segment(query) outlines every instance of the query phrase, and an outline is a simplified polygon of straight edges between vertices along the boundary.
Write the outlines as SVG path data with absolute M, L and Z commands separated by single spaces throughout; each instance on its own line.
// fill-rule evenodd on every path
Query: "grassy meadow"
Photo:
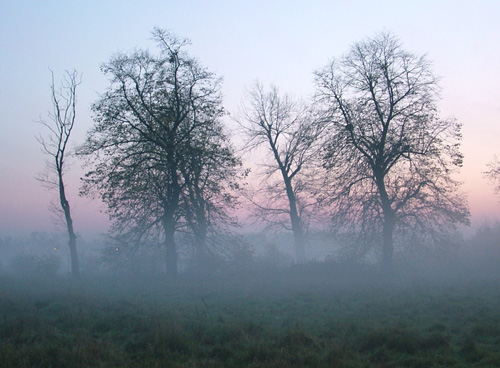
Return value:
M 500 282 L 490 279 L 461 281 L 457 278 L 430 282 L 429 278 L 385 280 L 378 277 L 375 272 L 365 269 L 348 273 L 330 272 L 322 263 L 265 272 L 249 272 L 241 275 L 221 274 L 214 277 L 180 275 L 176 282 L 169 282 L 159 277 L 139 280 L 129 275 L 86 278 L 76 283 L 67 278 L 23 279 L 4 276 L 0 278 L 0 367 L 500 367 Z

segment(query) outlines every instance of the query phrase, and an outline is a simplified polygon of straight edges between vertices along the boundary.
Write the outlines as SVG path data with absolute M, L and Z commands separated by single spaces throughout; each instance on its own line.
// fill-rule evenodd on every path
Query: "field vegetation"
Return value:
M 313 262 L 268 270 L 256 267 L 240 268 L 239 272 L 231 271 L 218 271 L 180 274 L 175 282 L 158 275 L 140 279 L 137 274 L 87 276 L 78 281 L 71 280 L 69 276 L 25 277 L 0 276 L 0 367 L 445 367 L 499 367 L 500 362 L 500 283 L 495 276 L 451 273 L 451 269 L 440 274 L 429 272 L 387 280 L 373 266 L 327 262 Z

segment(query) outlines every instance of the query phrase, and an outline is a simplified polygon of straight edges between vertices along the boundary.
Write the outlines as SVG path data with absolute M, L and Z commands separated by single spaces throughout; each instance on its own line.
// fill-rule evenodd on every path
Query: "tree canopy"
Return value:
M 233 174 L 239 163 L 225 137 L 220 119 L 223 114 L 220 91 L 221 79 L 205 69 L 183 50 L 189 42 L 157 28 L 152 34 L 160 49 L 159 56 L 139 49 L 129 54 L 118 54 L 102 67 L 103 72 L 110 77 L 110 88 L 93 106 L 95 125 L 89 132 L 86 141 L 79 153 L 89 156 L 94 166 L 84 177 L 83 194 L 99 196 L 107 206 L 108 213 L 114 222 L 113 231 L 137 242 L 145 238 L 155 237 L 165 246 L 166 254 L 167 272 L 177 274 L 177 253 L 175 235 L 184 218 L 192 230 L 204 223 L 219 210 L 219 215 L 225 211 L 219 204 L 229 197 L 229 190 L 236 180 Z M 205 233 L 200 230 L 197 235 Z
M 425 56 L 418 56 L 404 50 L 397 38 L 388 33 L 381 33 L 373 38 L 354 44 L 346 55 L 329 63 L 325 68 L 316 72 L 317 99 L 329 121 L 329 134 L 325 147 L 325 166 L 328 171 L 329 185 L 327 195 L 334 203 L 335 221 L 344 228 L 348 227 L 372 239 L 380 239 L 384 264 L 389 270 L 392 266 L 394 247 L 394 236 L 406 233 L 432 235 L 458 224 L 468 224 L 469 214 L 465 198 L 459 191 L 459 183 L 451 176 L 462 164 L 460 123 L 452 119 L 440 119 L 437 106 L 438 85 Z

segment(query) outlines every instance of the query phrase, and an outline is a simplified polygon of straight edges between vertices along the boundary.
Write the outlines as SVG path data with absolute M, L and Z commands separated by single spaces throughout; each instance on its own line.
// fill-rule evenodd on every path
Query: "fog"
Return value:
M 350 279 L 362 282 L 361 270 L 370 274 L 365 281 L 372 282 L 380 276 L 380 281 L 387 281 L 379 261 L 380 255 L 374 245 L 362 254 L 351 251 L 350 244 L 344 244 L 331 233 L 318 231 L 307 236 L 306 257 L 305 262 L 296 262 L 293 250 L 293 237 L 291 233 L 281 232 L 271 234 L 260 231 L 251 232 L 247 229 L 239 234 L 237 239 L 213 241 L 209 244 L 209 253 L 203 261 L 196 257 L 196 247 L 188 240 L 179 238 L 179 273 L 176 283 L 192 277 L 204 279 L 204 284 L 209 285 L 212 276 L 220 281 L 237 279 L 244 281 L 258 279 L 272 285 L 277 274 L 293 274 L 294 280 L 307 279 L 312 282 L 334 284 L 340 279 L 347 283 Z M 485 222 L 469 230 L 463 235 L 457 233 L 453 238 L 428 247 L 398 246 L 395 253 L 395 270 L 390 279 L 400 281 L 404 280 L 423 279 L 430 281 L 478 279 L 496 279 L 500 277 L 500 222 Z M 140 284 L 142 278 L 165 280 L 165 252 L 161 246 L 154 244 L 142 244 L 122 245 L 108 235 L 98 235 L 91 237 L 78 235 L 78 246 L 82 279 L 102 279 L 118 276 L 128 276 Z M 48 232 L 32 232 L 23 236 L 0 236 L 0 275 L 28 281 L 32 279 L 71 279 L 71 267 L 66 233 Z
M 165 273 L 164 248 L 151 246 L 124 250 L 111 239 L 104 236 L 87 239 L 82 235 L 78 237 L 81 277 L 76 281 L 72 276 L 66 237 L 62 234 L 42 232 L 0 239 L 0 331 L 0 358 L 6 367 L 27 366 L 87 367 L 104 366 L 216 366 L 293 367 L 426 366 L 445 361 L 450 365 L 495 366 L 498 362 L 500 254 L 500 223 L 484 224 L 474 229 L 471 235 L 437 248 L 417 252 L 407 248 L 396 251 L 394 271 L 389 274 L 382 271 L 377 251 L 356 257 L 327 233 L 307 237 L 306 261 L 298 263 L 294 260 L 291 234 L 244 232 L 235 244 L 211 244 L 212 252 L 200 263 L 192 246 L 179 240 L 179 273 L 174 280 Z

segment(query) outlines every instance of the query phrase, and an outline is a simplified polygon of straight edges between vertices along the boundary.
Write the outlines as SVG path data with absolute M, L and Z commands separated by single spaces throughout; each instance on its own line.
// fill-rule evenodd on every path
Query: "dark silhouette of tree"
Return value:
M 239 181 L 244 178 L 245 173 L 241 172 L 241 160 L 235 156 L 228 136 L 224 132 L 221 125 L 216 125 L 205 129 L 200 129 L 189 145 L 189 151 L 185 156 L 186 160 L 183 166 L 182 173 L 184 188 L 182 195 L 182 214 L 188 228 L 193 235 L 197 261 L 200 266 L 208 261 L 209 253 L 215 249 L 210 250 L 207 243 L 207 238 L 220 232 L 225 225 L 237 222 L 230 215 L 230 210 L 234 209 L 238 202 L 236 196 L 239 189 Z
M 89 132 L 87 140 L 80 150 L 80 154 L 87 155 L 94 168 L 85 175 L 82 192 L 87 195 L 98 195 L 107 206 L 108 212 L 113 222 L 112 232 L 121 235 L 134 242 L 153 238 L 162 243 L 166 251 L 167 272 L 171 277 L 177 274 L 177 251 L 175 234 L 181 224 L 183 216 L 190 216 L 196 209 L 189 206 L 190 215 L 183 206 L 183 196 L 190 191 L 206 189 L 202 184 L 208 173 L 218 173 L 220 180 L 227 174 L 218 172 L 232 166 L 226 162 L 222 165 L 214 155 L 215 148 L 208 143 L 215 143 L 207 137 L 217 136 L 221 128 L 220 118 L 223 113 L 220 91 L 221 80 L 200 66 L 197 61 L 183 51 L 188 42 L 162 30 L 154 29 L 153 36 L 160 49 L 158 56 L 142 50 L 127 54 L 118 54 L 102 67 L 103 72 L 111 77 L 111 84 L 108 90 L 93 106 L 95 125 Z M 200 228 L 199 234 L 204 234 L 202 219 L 193 217 Z M 224 186 L 221 182 L 212 185 L 213 193 Z M 206 191 L 199 195 L 207 202 L 211 201 Z M 209 203 L 202 203 L 202 210 L 206 213 Z
M 296 257 L 298 261 L 304 261 L 304 231 L 307 224 L 305 220 L 307 207 L 311 205 L 310 183 L 315 177 L 312 169 L 318 161 L 318 140 L 323 126 L 315 121 L 311 112 L 304 105 L 287 95 L 281 95 L 276 87 L 272 86 L 268 93 L 259 83 L 248 93 L 247 104 L 242 106 L 243 122 L 240 123 L 246 135 L 246 147 L 251 150 L 260 146 L 265 146 L 270 155 L 269 160 L 262 163 L 265 179 L 261 186 L 262 190 L 258 194 L 262 195 L 263 199 L 259 200 L 259 195 L 253 196 L 252 201 L 256 206 L 259 217 L 263 218 L 271 224 L 291 229 L 293 233 Z
M 458 193 L 459 185 L 451 176 L 455 169 L 462 165 L 460 124 L 452 119 L 440 119 L 437 107 L 438 87 L 427 60 L 403 50 L 397 38 L 387 33 L 380 33 L 376 37 L 355 44 L 345 56 L 332 62 L 324 69 L 316 72 L 317 97 L 330 121 L 329 136 L 325 149 L 325 162 L 331 186 L 327 195 L 335 202 L 336 214 L 335 219 L 342 225 L 347 225 L 375 241 L 379 237 L 382 247 L 382 259 L 385 270 L 392 270 L 395 234 L 411 233 L 434 234 L 459 224 L 468 224 L 469 214 L 465 198 Z
M 82 83 L 77 71 L 67 72 L 60 88 L 56 89 L 54 81 L 54 74 L 52 73 L 51 93 L 52 105 L 53 108 L 48 117 L 48 121 L 40 120 L 40 122 L 50 131 L 47 137 L 40 136 L 36 138 L 41 145 L 43 152 L 52 158 L 47 163 L 46 169 L 36 178 L 40 181 L 50 190 L 57 189 L 59 196 L 59 202 L 60 206 L 54 205 L 50 208 L 58 215 L 62 214 L 62 219 L 68 233 L 69 241 L 68 243 L 70 251 L 72 276 L 76 279 L 80 278 L 79 261 L 77 252 L 76 237 L 73 225 L 73 221 L 69 202 L 66 195 L 66 190 L 64 182 L 64 175 L 66 171 L 66 159 L 69 154 L 68 149 L 68 145 L 71 133 L 73 129 L 76 117 L 76 87 Z

